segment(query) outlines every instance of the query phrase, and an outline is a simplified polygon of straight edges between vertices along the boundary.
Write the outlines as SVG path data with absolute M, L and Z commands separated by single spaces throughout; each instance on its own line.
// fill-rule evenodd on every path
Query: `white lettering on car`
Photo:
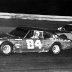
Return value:
M 35 47 L 39 47 L 40 50 L 42 48 L 42 44 L 40 40 L 36 40 L 35 43 Z
M 27 40 L 26 41 L 28 50 L 29 49 L 34 49 L 34 44 L 33 40 L 29 39 Z
M 38 47 L 40 50 L 42 48 L 42 44 L 40 40 L 36 40 L 34 44 L 34 41 L 30 39 L 27 39 L 26 42 L 27 44 L 27 48 L 30 49 L 35 49 L 33 48 Z

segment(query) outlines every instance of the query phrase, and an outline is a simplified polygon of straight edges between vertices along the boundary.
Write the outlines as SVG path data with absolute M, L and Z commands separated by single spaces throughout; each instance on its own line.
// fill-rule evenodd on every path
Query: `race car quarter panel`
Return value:
M 63 50 L 72 48 L 72 42 L 69 40 L 64 40 L 62 41 L 61 42 L 62 48 Z
M 68 39 L 63 39 L 59 37 L 55 39 L 54 40 L 61 43 L 61 48 L 63 49 L 67 49 L 71 48 L 72 44 L 72 41 Z
M 72 33 L 58 33 L 56 34 L 60 36 L 61 35 L 65 35 L 68 39 L 72 40 Z
M 54 43 L 56 42 L 60 43 L 61 47 L 61 49 L 64 49 L 62 50 L 66 49 L 70 49 L 72 47 L 72 43 L 71 40 L 62 39 L 58 38 L 49 38 L 44 40 L 43 41 L 43 46 L 44 48 L 49 50 Z
M 50 50 L 49 49 L 52 45 L 54 42 L 52 39 L 49 38 L 42 41 L 43 48 L 46 50 Z
M 59 37 L 53 40 L 61 43 L 61 48 L 63 49 L 67 49 L 71 48 L 72 44 L 72 41 L 68 39 L 63 39 Z

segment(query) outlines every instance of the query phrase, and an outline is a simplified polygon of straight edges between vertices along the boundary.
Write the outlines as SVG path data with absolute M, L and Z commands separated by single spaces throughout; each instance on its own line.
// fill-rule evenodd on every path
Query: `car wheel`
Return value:
M 3 42 L 5 43 L 2 43 L 1 47 L 1 51 L 3 54 L 7 54 L 6 55 L 11 53 L 13 49 L 13 47 L 12 43 L 8 42 Z
M 53 46 L 51 48 L 51 52 L 54 54 L 59 54 L 61 51 L 61 45 L 57 43 L 53 44 Z

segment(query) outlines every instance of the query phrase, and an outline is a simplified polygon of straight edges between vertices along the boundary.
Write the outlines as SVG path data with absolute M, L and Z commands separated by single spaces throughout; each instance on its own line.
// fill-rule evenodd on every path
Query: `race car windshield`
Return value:
M 13 30 L 8 34 L 14 35 L 12 36 L 24 37 L 28 31 L 28 30 L 23 29 L 19 28 L 17 28 Z

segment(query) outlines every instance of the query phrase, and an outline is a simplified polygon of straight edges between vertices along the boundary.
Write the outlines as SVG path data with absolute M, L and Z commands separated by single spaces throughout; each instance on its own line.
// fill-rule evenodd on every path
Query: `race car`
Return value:
M 61 50 L 70 49 L 72 47 L 72 43 L 71 40 L 67 39 L 62 39 L 64 38 L 60 37 L 53 33 L 49 32 L 48 31 L 36 28 L 21 27 L 17 27 L 17 28 L 9 33 L 1 33 L 0 36 L 0 53 L 7 54 L 5 55 L 12 53 L 16 53 L 31 52 L 39 52 L 37 53 L 44 52 L 49 52 L 49 51 L 53 53 L 54 54 L 58 54 Z
M 72 40 L 72 24 L 68 24 L 62 27 L 60 27 L 57 29 L 61 32 L 57 32 L 57 35 L 63 35 L 63 36 L 68 38 L 68 39 Z

